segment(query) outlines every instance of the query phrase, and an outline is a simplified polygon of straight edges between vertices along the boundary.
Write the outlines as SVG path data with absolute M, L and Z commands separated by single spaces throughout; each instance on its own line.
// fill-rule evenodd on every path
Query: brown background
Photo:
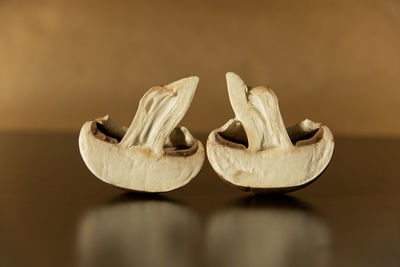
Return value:
M 0 8 L 0 129 L 49 130 L 78 130 L 84 121 L 107 113 L 120 123 L 129 124 L 136 110 L 138 101 L 147 89 L 154 85 L 166 84 L 179 78 L 191 75 L 200 75 L 200 83 L 193 102 L 182 123 L 194 132 L 207 132 L 221 125 L 233 116 L 227 96 L 224 73 L 228 71 L 238 72 L 249 85 L 270 85 L 279 97 L 282 113 L 287 126 L 305 118 L 325 122 L 336 134 L 400 136 L 400 125 L 398 117 L 400 110 L 400 0 L 377 1 L 318 1 L 155 1 L 13 1 L 1 0 Z

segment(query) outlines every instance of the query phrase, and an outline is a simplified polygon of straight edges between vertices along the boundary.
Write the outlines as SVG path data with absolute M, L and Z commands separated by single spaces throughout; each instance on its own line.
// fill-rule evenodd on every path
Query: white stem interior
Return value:
M 266 87 L 259 87 L 249 88 L 237 74 L 229 72 L 226 75 L 228 90 L 230 101 L 236 117 L 242 124 L 247 136 L 248 144 L 248 150 L 254 152 L 270 148 L 281 147 L 288 148 L 293 146 L 283 122 L 280 112 L 277 98 L 271 89 Z
M 198 77 L 194 76 L 193 77 L 185 78 L 162 87 L 153 87 L 144 95 L 139 104 L 138 109 L 134 118 L 126 133 L 120 143 L 120 145 L 127 148 L 137 146 L 146 148 L 157 154 L 162 153 L 165 144 L 170 134 L 177 125 L 182 119 L 190 105 L 194 95 L 199 79 Z

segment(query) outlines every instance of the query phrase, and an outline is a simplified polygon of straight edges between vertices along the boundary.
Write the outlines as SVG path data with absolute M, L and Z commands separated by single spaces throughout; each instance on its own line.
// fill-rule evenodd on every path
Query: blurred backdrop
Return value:
M 177 1 L 104 1 L 52 0 L 22 1 L 0 0 L 0 130 L 60 130 L 77 131 L 86 120 L 108 113 L 118 123 L 129 125 L 142 95 L 153 85 L 162 85 L 187 76 L 196 75 L 200 77 L 200 82 L 193 102 L 182 123 L 193 132 L 208 132 L 233 117 L 226 90 L 225 71 L 236 71 L 250 85 L 270 85 L 279 98 L 281 111 L 287 126 L 307 118 L 326 123 L 337 135 L 367 135 L 400 136 L 400 0 L 347 0 L 325 1 L 317 0 L 295 1 L 226 1 Z

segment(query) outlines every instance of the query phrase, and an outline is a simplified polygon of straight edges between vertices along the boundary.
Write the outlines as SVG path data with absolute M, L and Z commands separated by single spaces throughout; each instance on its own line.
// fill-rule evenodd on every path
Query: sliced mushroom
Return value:
M 263 86 L 251 88 L 246 85 L 239 76 L 233 73 L 226 74 L 229 96 L 236 118 L 229 121 L 223 126 L 211 132 L 207 141 L 207 155 L 212 166 L 222 179 L 244 190 L 249 190 L 265 192 L 290 192 L 301 188 L 307 185 L 319 176 L 327 166 L 333 154 L 334 146 L 334 138 L 329 128 L 321 123 L 317 123 L 307 119 L 294 126 L 285 129 L 279 109 L 277 98 L 271 89 Z
M 103 181 L 121 188 L 135 191 L 154 192 L 162 192 L 174 190 L 187 184 L 200 170 L 204 160 L 204 148 L 200 141 L 194 138 L 185 127 L 176 127 L 186 112 L 193 98 L 198 82 L 198 77 L 185 78 L 162 87 L 158 86 L 151 88 L 141 99 L 137 112 L 129 128 L 118 125 L 111 121 L 108 115 L 85 123 L 80 131 L 79 144 L 81 155 L 86 165 L 93 174 Z

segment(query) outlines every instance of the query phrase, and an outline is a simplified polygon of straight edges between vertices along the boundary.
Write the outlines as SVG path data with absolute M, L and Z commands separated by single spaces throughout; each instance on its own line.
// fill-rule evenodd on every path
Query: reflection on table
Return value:
M 281 196 L 265 197 L 256 195 L 239 200 L 232 205 L 215 213 L 208 222 L 206 235 L 209 266 L 227 266 L 231 267 L 238 266 L 326 266 L 329 258 L 330 244 L 330 237 L 329 230 L 322 219 L 315 214 L 312 209 L 295 199 L 285 195 Z
M 106 205 L 96 208 L 84 216 L 80 224 L 78 234 L 79 266 L 92 267 L 109 266 L 193 266 L 196 258 L 197 244 L 200 224 L 195 212 L 189 208 L 161 197 L 153 196 L 147 196 L 123 195 L 123 197 Z
M 285 196 L 262 197 L 258 195 L 239 199 L 207 217 L 203 226 L 198 213 L 186 206 L 158 196 L 140 196 L 128 194 L 103 206 L 94 209 L 83 217 L 78 232 L 79 266 L 108 266 L 117 264 L 119 266 L 203 266 L 274 266 L 326 266 L 329 261 L 330 241 L 329 230 L 323 221 L 311 208 L 291 197 Z

